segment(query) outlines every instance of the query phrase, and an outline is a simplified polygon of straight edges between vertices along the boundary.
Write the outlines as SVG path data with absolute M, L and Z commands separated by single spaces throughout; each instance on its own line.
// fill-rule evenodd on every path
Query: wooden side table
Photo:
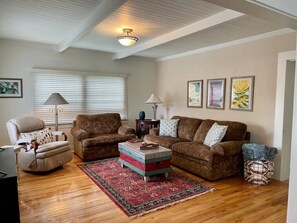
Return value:
M 145 120 L 136 119 L 136 136 L 137 134 L 138 138 L 142 138 L 144 135 L 149 134 L 150 129 L 152 128 L 159 127 L 160 123 L 160 120 L 144 119 Z

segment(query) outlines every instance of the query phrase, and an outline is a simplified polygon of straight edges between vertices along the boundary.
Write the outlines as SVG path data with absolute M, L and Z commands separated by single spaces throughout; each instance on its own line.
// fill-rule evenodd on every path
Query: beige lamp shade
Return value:
M 144 103 L 148 104 L 158 104 L 163 103 L 156 94 L 151 94 L 150 98 Z

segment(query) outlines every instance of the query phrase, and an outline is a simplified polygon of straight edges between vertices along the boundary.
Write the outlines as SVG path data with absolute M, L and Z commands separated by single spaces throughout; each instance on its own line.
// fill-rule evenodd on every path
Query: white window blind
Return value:
M 98 75 L 75 72 L 67 71 L 57 71 L 40 70 L 33 72 L 33 79 L 34 83 L 33 98 L 34 114 L 44 120 L 46 124 L 53 124 L 55 123 L 53 111 L 54 105 L 42 105 L 52 93 L 58 92 L 67 100 L 69 104 L 63 105 L 58 105 L 59 113 L 59 124 L 68 124 L 73 122 L 78 114 L 96 114 L 112 112 L 119 113 L 122 119 L 127 119 L 127 106 L 126 83 L 126 76 L 117 75 Z

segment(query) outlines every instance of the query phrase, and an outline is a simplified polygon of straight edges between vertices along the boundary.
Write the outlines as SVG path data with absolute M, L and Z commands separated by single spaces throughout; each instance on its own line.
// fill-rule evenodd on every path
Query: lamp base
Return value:
M 154 117 L 152 120 L 152 121 L 156 121 L 157 120 L 156 117 L 156 113 L 158 105 L 155 103 L 154 103 L 153 107 L 152 105 Z

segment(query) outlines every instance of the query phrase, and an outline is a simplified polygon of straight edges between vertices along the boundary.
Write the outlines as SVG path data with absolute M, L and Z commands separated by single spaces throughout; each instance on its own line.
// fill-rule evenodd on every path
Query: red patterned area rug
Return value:
M 214 190 L 214 188 L 197 182 L 173 170 L 171 170 L 167 179 L 164 175 L 159 175 L 150 177 L 148 182 L 144 181 L 141 175 L 126 167 L 122 168 L 117 158 L 110 158 L 112 159 L 107 159 L 88 162 L 78 164 L 78 167 L 86 173 L 116 204 L 119 207 L 130 217 L 136 217 L 191 199 Z

